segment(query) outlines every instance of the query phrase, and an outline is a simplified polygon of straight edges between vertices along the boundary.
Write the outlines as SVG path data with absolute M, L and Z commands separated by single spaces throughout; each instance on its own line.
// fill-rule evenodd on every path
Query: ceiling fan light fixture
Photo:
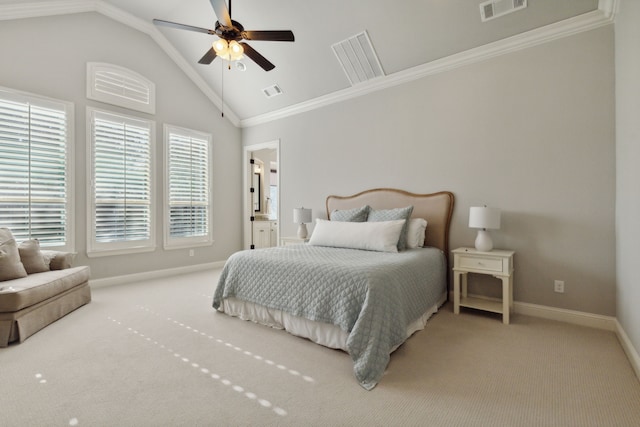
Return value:
M 217 39 L 212 45 L 213 48 L 216 53 L 217 56 L 225 58 L 228 55 L 229 51 L 229 45 L 227 41 L 223 39 Z
M 235 61 L 239 60 L 243 58 L 244 49 L 242 45 L 235 40 L 233 40 L 230 42 L 224 39 L 219 39 L 214 42 L 212 46 L 217 56 L 229 61 Z
M 239 60 L 243 58 L 243 55 L 244 51 L 243 46 L 239 44 L 236 40 L 232 40 L 229 44 L 229 50 L 230 60 Z

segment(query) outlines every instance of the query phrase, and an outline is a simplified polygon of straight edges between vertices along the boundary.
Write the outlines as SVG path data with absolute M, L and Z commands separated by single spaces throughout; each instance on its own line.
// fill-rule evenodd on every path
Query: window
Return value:
M 209 176 L 211 136 L 191 130 L 165 125 L 164 131 L 166 168 L 165 169 L 166 182 L 165 225 L 165 248 L 176 248 L 212 244 L 212 234 L 210 228 L 211 209 Z
M 73 104 L 0 88 L 0 226 L 9 227 L 18 242 L 36 237 L 42 246 L 51 249 L 73 250 L 72 186 L 73 120 Z
M 154 123 L 150 121 L 106 112 L 88 108 L 90 140 L 89 161 L 92 182 L 89 199 L 89 231 L 88 254 L 92 256 L 148 251 L 155 250 L 155 239 L 152 202 L 152 178 Z
M 155 114 L 155 84 L 141 75 L 129 69 L 111 64 L 90 62 L 87 65 L 87 98 L 151 114 Z

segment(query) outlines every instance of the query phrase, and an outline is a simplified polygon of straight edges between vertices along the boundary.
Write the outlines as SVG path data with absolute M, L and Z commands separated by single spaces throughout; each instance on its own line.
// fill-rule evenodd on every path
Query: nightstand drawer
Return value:
M 465 269 L 480 270 L 499 272 L 503 272 L 503 264 L 502 259 L 497 258 L 481 257 L 469 257 L 461 256 L 459 262 L 460 260 L 460 267 Z

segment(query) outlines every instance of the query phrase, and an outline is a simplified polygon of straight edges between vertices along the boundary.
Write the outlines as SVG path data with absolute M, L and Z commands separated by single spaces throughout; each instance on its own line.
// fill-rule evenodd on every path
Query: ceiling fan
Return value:
M 209 64 L 218 56 L 230 61 L 241 59 L 244 53 L 266 71 L 272 70 L 276 66 L 268 60 L 243 40 L 276 41 L 284 41 L 291 42 L 295 41 L 293 32 L 289 30 L 248 31 L 238 22 L 231 19 L 231 0 L 229 0 L 229 8 L 224 0 L 210 0 L 211 4 L 218 19 L 215 24 L 214 30 L 157 19 L 153 19 L 153 24 L 214 35 L 220 37 L 198 62 L 202 64 Z

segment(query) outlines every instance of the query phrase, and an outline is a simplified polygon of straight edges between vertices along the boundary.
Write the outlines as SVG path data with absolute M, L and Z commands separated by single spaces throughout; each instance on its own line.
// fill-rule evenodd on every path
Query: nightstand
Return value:
M 280 245 L 283 246 L 295 244 L 300 244 L 309 242 L 309 238 L 300 238 L 296 236 L 291 236 L 289 237 L 281 237 L 280 241 Z
M 467 307 L 503 314 L 503 324 L 509 324 L 509 318 L 513 305 L 513 261 L 514 251 L 500 250 L 493 250 L 489 252 L 478 251 L 474 248 L 459 248 L 452 251 L 454 255 L 454 313 L 459 315 L 460 307 Z M 469 297 L 467 293 L 467 273 L 487 274 L 500 279 L 502 283 L 502 301 L 494 301 L 489 299 Z

